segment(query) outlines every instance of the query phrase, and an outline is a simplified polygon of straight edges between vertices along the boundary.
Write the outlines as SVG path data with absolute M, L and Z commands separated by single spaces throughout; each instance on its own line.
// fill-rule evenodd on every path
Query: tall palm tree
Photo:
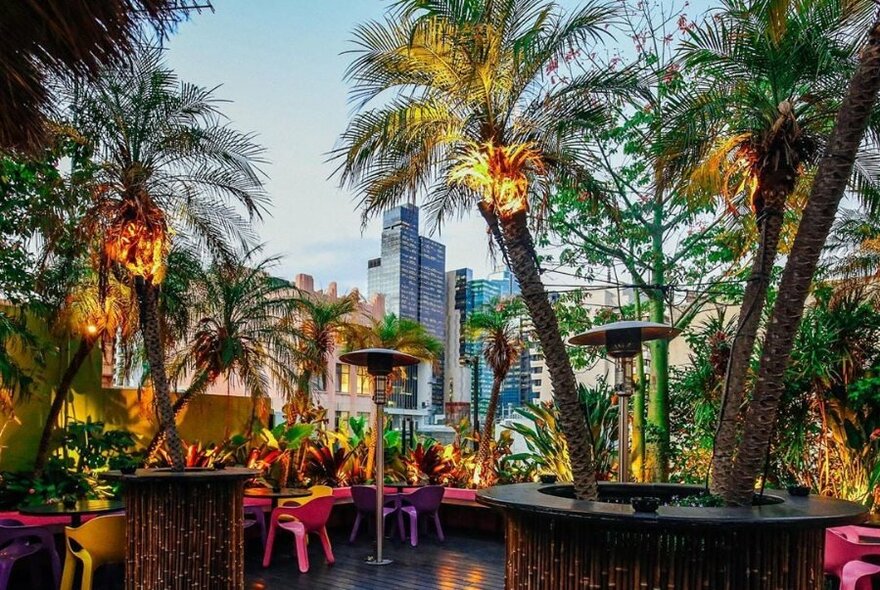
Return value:
M 299 375 L 294 405 L 300 408 L 292 413 L 302 415 L 304 407 L 311 403 L 311 387 L 313 379 L 318 378 L 325 382 L 328 376 L 328 365 L 329 359 L 349 330 L 352 315 L 357 309 L 358 299 L 354 292 L 338 300 L 326 300 L 314 295 L 304 295 L 298 300 L 294 319 L 297 323 L 299 364 Z
M 880 92 L 880 14 L 868 29 L 867 44 L 862 47 L 859 65 L 849 84 L 832 132 L 820 160 L 815 180 L 781 279 L 779 291 L 768 326 L 754 392 L 745 415 L 742 440 L 737 450 L 730 479 L 732 484 L 725 497 L 729 503 L 746 504 L 751 502 L 756 479 L 765 460 L 784 388 L 784 375 L 820 256 L 834 222 L 840 202 L 848 187 L 860 150 L 866 148 L 876 154 L 880 144 L 880 133 L 869 125 L 878 119 L 877 99 Z M 868 130 L 867 147 L 862 143 Z
M 399 318 L 394 314 L 387 314 L 380 319 L 371 321 L 370 325 L 350 324 L 346 334 L 346 344 L 349 349 L 380 348 L 396 350 L 426 361 L 434 361 L 440 357 L 443 349 L 442 343 L 431 335 L 423 325 L 416 321 L 404 318 Z M 384 424 L 380 425 L 374 421 L 373 426 L 373 435 L 371 440 L 366 469 L 368 475 L 372 474 L 375 457 L 377 436 L 383 436 Z M 399 367 L 394 369 L 386 380 L 386 397 L 393 393 L 394 382 L 404 377 L 405 368 Z
M 483 354 L 487 364 L 493 373 L 493 383 L 477 454 L 473 480 L 476 485 L 491 478 L 490 446 L 494 438 L 495 413 L 499 404 L 501 389 L 513 363 L 517 360 L 524 347 L 518 328 L 513 322 L 523 314 L 519 299 L 505 301 L 495 300 L 484 309 L 476 311 L 468 318 L 467 328 L 471 335 L 482 342 Z
M 175 419 L 196 395 L 203 392 L 222 378 L 229 384 L 239 381 L 256 404 L 269 398 L 271 385 L 281 392 L 290 392 L 297 379 L 295 369 L 299 357 L 295 347 L 296 334 L 287 320 L 301 299 L 287 281 L 273 277 L 269 271 L 277 262 L 277 257 L 257 259 L 258 249 L 253 249 L 235 263 L 214 263 L 195 283 L 196 301 L 189 313 L 193 323 L 185 345 L 174 355 L 170 369 L 172 382 L 191 374 L 191 383 L 173 405 Z M 148 447 L 147 458 L 151 458 L 164 438 L 166 429 L 161 427 Z
M 258 217 L 265 198 L 260 175 L 256 166 L 263 150 L 253 143 L 252 138 L 233 129 L 222 119 L 212 91 L 178 81 L 176 75 L 162 64 L 158 49 L 140 48 L 129 59 L 107 70 L 96 83 L 71 92 L 74 118 L 94 144 L 100 190 L 96 191 L 87 218 L 88 230 L 111 260 L 123 266 L 132 278 L 139 305 L 139 319 L 161 426 L 165 429 L 174 469 L 184 469 L 184 456 L 174 420 L 166 372 L 159 299 L 170 244 L 175 234 L 187 236 L 195 243 L 208 248 L 219 258 L 232 259 L 235 242 L 250 237 L 247 221 L 238 210 L 242 206 L 249 218 Z
M 833 0 L 724 0 L 720 9 L 712 13 L 683 46 L 683 64 L 692 71 L 696 82 L 691 93 L 682 98 L 671 121 L 677 141 L 670 160 L 692 170 L 692 181 L 725 196 L 731 204 L 743 193 L 747 196 L 760 238 L 744 294 L 728 367 L 712 469 L 714 491 L 723 495 L 730 486 L 729 480 L 750 363 L 777 252 L 787 203 L 807 171 L 817 163 L 840 104 L 840 90 L 853 70 L 859 47 L 854 31 L 863 31 L 871 16 L 871 2 Z M 872 181 L 857 173 L 854 180 L 860 186 L 871 187 Z
M 621 73 L 587 71 L 562 85 L 554 84 L 546 70 L 602 36 L 614 12 L 613 3 L 591 0 L 569 15 L 563 15 L 557 5 L 543 0 L 400 0 L 383 21 L 363 24 L 354 31 L 356 47 L 347 75 L 360 110 L 343 133 L 335 155 L 340 164 L 341 182 L 362 195 L 361 205 L 365 219 L 403 201 L 422 196 L 438 227 L 448 216 L 478 209 L 518 280 L 548 365 L 572 458 L 576 495 L 594 499 L 597 493 L 589 433 L 578 403 L 575 379 L 558 325 L 543 285 L 528 220 L 529 211 L 540 213 L 552 188 L 561 185 L 579 186 L 588 180 L 585 171 L 590 161 L 590 137 L 606 121 L 605 97 L 632 86 L 630 77 Z

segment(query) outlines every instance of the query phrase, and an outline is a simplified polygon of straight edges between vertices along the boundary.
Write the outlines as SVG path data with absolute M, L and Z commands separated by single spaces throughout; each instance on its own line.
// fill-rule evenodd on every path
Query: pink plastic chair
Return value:
M 872 590 L 873 587 L 872 582 L 880 571 L 880 565 L 873 564 L 858 560 L 848 562 L 843 568 L 840 580 L 839 590 Z
M 376 510 L 376 486 L 357 485 L 351 487 L 351 497 L 356 509 L 356 518 L 349 539 L 349 543 L 353 543 L 357 536 L 361 523 L 365 518 L 370 523 L 374 522 Z M 386 522 L 387 531 L 387 517 L 397 512 L 398 528 L 401 538 L 404 537 L 403 521 L 399 511 L 399 501 L 400 495 L 390 488 L 385 488 L 385 506 L 383 510 L 383 517 Z M 393 534 L 393 527 L 390 532 Z
M 843 584 L 843 576 L 844 568 L 848 563 L 861 560 L 865 557 L 872 556 L 880 556 L 880 543 L 870 543 L 860 542 L 860 537 L 869 537 L 880 538 L 880 529 L 858 526 L 844 526 L 826 529 L 824 561 L 824 570 L 826 574 L 838 578 Z M 859 567 L 853 567 L 850 571 L 854 573 Z
M 272 513 L 267 543 L 264 554 L 263 567 L 269 567 L 276 533 L 279 528 L 294 533 L 297 557 L 300 571 L 305 574 L 309 569 L 309 563 L 306 542 L 307 533 L 316 533 L 321 541 L 328 564 L 332 565 L 335 561 L 326 526 L 336 498 L 329 496 L 317 498 L 301 506 L 284 506 L 276 508 Z M 296 520 L 279 520 L 280 517 L 291 517 Z
M 445 540 L 439 516 L 439 510 L 445 490 L 444 486 L 433 485 L 418 489 L 408 494 L 403 494 L 402 499 L 410 505 L 402 506 L 401 511 L 408 516 L 410 527 L 410 543 L 414 548 L 418 543 L 418 523 L 420 515 L 433 519 L 437 535 L 441 542 Z

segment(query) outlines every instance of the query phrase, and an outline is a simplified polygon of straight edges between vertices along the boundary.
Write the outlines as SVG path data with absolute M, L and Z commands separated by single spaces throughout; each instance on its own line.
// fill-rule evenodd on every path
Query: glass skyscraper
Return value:
M 486 307 L 496 300 L 515 296 L 520 293 L 519 286 L 515 279 L 507 269 L 494 273 L 485 279 L 472 279 L 472 270 L 465 268 L 454 271 L 455 282 L 454 309 L 459 312 L 460 336 L 458 344 L 460 357 L 479 357 L 477 382 L 479 390 L 479 412 L 481 417 L 485 416 L 490 396 L 494 377 L 483 356 L 483 340 L 469 338 L 466 326 L 471 314 Z M 520 361 L 512 366 L 502 386 L 499 403 L 498 414 L 499 418 L 505 415 L 510 409 L 518 407 L 532 398 L 529 355 L 527 347 L 521 353 Z
M 380 257 L 368 261 L 368 295 L 383 293 L 386 303 L 386 311 L 399 317 L 418 321 L 441 343 L 445 342 L 445 245 L 419 235 L 419 209 L 414 205 L 408 204 L 388 210 L 383 217 Z M 437 410 L 442 411 L 443 401 L 443 372 L 442 357 L 438 359 L 439 369 L 435 372 L 432 390 L 432 404 Z

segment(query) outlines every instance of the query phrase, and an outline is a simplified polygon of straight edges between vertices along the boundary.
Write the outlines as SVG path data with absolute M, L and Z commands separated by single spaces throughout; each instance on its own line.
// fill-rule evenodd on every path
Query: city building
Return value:
M 477 397 L 479 419 L 481 423 L 487 411 L 494 376 L 483 357 L 483 340 L 470 337 L 467 328 L 467 321 L 474 312 L 485 308 L 494 302 L 519 295 L 519 287 L 514 277 L 505 269 L 494 273 L 483 279 L 474 279 L 472 269 L 462 268 L 447 273 L 447 341 L 445 355 L 447 372 L 446 422 L 451 425 L 459 422 L 466 414 L 469 419 L 473 419 L 473 398 Z M 501 419 L 532 398 L 530 374 L 530 350 L 525 348 L 518 362 L 512 367 L 502 386 L 497 417 Z M 525 341 L 527 320 L 520 318 L 520 333 Z
M 383 217 L 380 256 L 368 261 L 368 296 L 384 295 L 386 313 L 393 313 L 399 317 L 418 321 L 435 337 L 441 342 L 446 342 L 445 307 L 445 245 L 419 235 L 419 209 L 414 205 L 408 204 L 388 210 Z M 425 375 L 421 367 L 417 372 L 409 371 L 406 378 L 413 386 L 426 378 L 431 384 L 432 394 L 423 409 L 429 409 L 431 414 L 442 413 L 444 397 L 444 359 L 440 358 L 432 374 Z

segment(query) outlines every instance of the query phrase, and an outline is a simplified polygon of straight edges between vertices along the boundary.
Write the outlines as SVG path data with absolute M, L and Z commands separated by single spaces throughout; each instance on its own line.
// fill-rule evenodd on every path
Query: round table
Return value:
M 71 520 L 71 527 L 77 527 L 82 525 L 82 515 L 94 515 L 120 511 L 124 509 L 124 503 L 121 501 L 105 500 L 79 500 L 71 507 L 67 507 L 61 502 L 51 504 L 27 506 L 19 508 L 19 512 L 24 515 L 49 517 L 52 516 L 69 516 Z
M 301 497 L 313 495 L 311 491 L 305 488 L 282 488 L 277 491 L 270 488 L 261 488 L 251 488 L 245 489 L 244 494 L 246 497 L 259 498 L 267 498 L 271 499 L 271 505 L 273 510 L 278 507 L 279 500 Z
M 409 488 L 411 489 L 416 488 L 420 488 L 425 486 L 425 484 L 421 483 L 412 484 L 407 482 L 390 482 L 385 484 L 385 487 L 390 487 L 395 488 L 398 493 L 403 493 L 403 490 Z

